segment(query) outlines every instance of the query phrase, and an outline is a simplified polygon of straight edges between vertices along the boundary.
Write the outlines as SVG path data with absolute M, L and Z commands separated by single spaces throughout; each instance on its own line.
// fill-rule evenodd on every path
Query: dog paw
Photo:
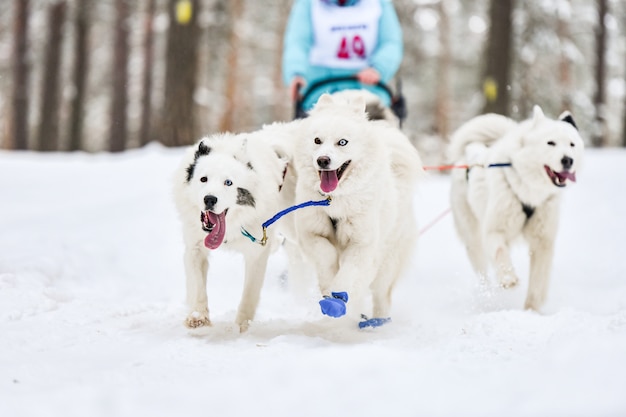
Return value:
M 250 325 L 250 320 L 246 320 L 240 323 L 236 323 L 239 325 L 239 329 L 240 333 L 244 333 L 249 329 Z
M 319 302 L 322 313 L 331 317 L 340 317 L 346 314 L 346 304 L 348 300 L 348 294 L 345 292 L 332 292 L 331 295 L 333 296 L 326 296 L 321 300 Z
M 376 328 L 374 327 L 379 327 L 391 321 L 391 317 L 385 318 L 369 318 L 365 315 L 361 315 L 362 320 L 358 325 L 360 329 L 363 329 L 369 327 Z
M 519 280 L 515 275 L 508 275 L 501 278 L 500 281 L 501 286 L 506 289 L 514 288 L 518 284 Z
M 532 295 L 528 295 L 524 306 L 525 310 L 533 311 L 539 313 L 541 313 L 541 307 L 544 303 L 544 301 L 543 297 L 539 298 L 533 297 Z
M 208 326 L 211 326 L 211 323 L 207 314 L 203 314 L 198 312 L 193 312 L 189 314 L 185 321 L 185 326 L 189 328 L 196 328 Z

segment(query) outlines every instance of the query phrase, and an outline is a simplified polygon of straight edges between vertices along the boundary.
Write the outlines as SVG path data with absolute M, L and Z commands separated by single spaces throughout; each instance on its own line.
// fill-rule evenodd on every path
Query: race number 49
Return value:
M 362 59 L 366 57 L 365 45 L 363 39 L 359 35 L 355 35 L 350 39 L 344 36 L 341 40 L 337 55 L 338 59 L 350 59 L 354 57 L 357 57 Z

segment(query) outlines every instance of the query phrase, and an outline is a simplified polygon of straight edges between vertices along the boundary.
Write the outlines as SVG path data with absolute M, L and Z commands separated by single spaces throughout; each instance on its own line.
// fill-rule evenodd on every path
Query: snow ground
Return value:
M 213 327 L 189 332 L 182 324 L 185 314 L 181 235 L 170 193 L 170 177 L 183 151 L 155 146 L 118 155 L 50 154 L 0 151 L 0 416 L 151 416 L 467 416 L 626 416 L 626 278 L 626 198 L 620 181 L 626 177 L 625 150 L 589 150 L 577 186 L 566 190 L 549 299 L 543 315 L 521 310 L 526 286 L 509 291 L 479 287 L 454 231 L 450 214 L 422 235 L 412 265 L 396 291 L 392 324 L 375 330 L 359 331 L 354 324 L 320 316 L 316 300 L 297 297 L 283 286 L 284 253 L 273 255 L 256 320 L 244 335 L 233 324 L 242 278 L 242 263 L 236 254 L 217 251 L 212 259 L 208 286 Z M 416 193 L 418 221 L 424 225 L 448 208 L 448 177 L 431 173 Z M 527 271 L 522 247 L 514 255 L 522 277 Z

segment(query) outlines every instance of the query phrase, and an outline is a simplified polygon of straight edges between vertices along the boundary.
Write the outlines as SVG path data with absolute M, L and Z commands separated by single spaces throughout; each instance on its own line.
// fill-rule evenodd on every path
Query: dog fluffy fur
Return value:
M 333 198 L 329 206 L 305 208 L 294 213 L 297 238 L 301 251 L 315 270 L 322 296 L 330 296 L 332 292 L 348 292 L 347 314 L 353 317 L 360 314 L 371 293 L 372 317 L 385 318 L 390 314 L 392 291 L 412 252 L 417 234 L 413 206 L 413 198 L 416 182 L 422 170 L 420 158 L 415 148 L 404 134 L 387 121 L 369 121 L 366 112 L 366 96 L 352 94 L 323 95 L 302 124 L 294 160 L 297 175 L 296 201 L 320 200 L 328 196 Z
M 561 192 L 576 180 L 576 174 L 582 162 L 584 143 L 569 112 L 565 112 L 556 120 L 546 118 L 539 107 L 535 106 L 532 119 L 519 123 L 503 116 L 491 114 L 476 117 L 459 128 L 451 138 L 449 158 L 457 164 L 469 164 L 470 169 L 453 171 L 451 189 L 451 205 L 456 229 L 474 269 L 481 277 L 486 277 L 490 267 L 494 268 L 497 281 L 504 287 L 514 287 L 519 281 L 510 257 L 510 246 L 520 237 L 527 241 L 530 258 L 529 280 L 525 308 L 537 311 L 544 304 L 547 294 L 559 217 Z M 510 162 L 513 166 L 501 168 L 486 168 L 488 164 Z
M 187 298 L 190 311 L 185 322 L 186 326 L 192 328 L 210 325 L 206 286 L 210 251 L 225 248 L 242 253 L 245 263 L 245 274 L 244 287 L 236 318 L 241 331 L 245 331 L 254 317 L 264 279 L 268 258 L 272 249 L 270 244 L 263 246 L 252 242 L 240 232 L 241 226 L 257 237 L 261 237 L 262 223 L 292 202 L 284 199 L 294 198 L 281 192 L 287 161 L 273 145 L 265 131 L 243 134 L 220 134 L 203 138 L 188 150 L 175 174 L 174 197 L 181 221 L 185 248 L 184 252 Z M 277 241 L 273 237 L 273 229 L 268 230 L 270 243 Z

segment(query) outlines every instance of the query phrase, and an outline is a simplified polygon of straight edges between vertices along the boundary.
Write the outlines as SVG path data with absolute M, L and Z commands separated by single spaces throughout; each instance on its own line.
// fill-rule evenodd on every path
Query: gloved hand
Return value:
M 346 314 L 346 304 L 348 300 L 348 296 L 347 292 L 332 292 L 330 296 L 325 296 L 319 303 L 323 314 L 333 317 L 340 317 Z

